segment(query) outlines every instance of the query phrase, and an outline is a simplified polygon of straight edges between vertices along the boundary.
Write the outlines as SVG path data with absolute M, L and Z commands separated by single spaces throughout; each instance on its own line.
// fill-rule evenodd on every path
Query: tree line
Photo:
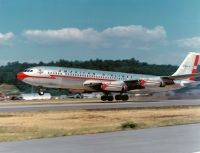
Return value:
M 10 62 L 5 65 L 0 66 L 0 83 L 3 83 L 12 84 L 16 85 L 19 90 L 23 92 L 30 92 L 31 88 L 32 87 L 16 79 L 16 74 L 21 71 L 22 71 L 27 68 L 37 66 L 59 66 L 63 67 L 80 68 L 111 71 L 122 72 L 132 73 L 145 74 L 151 75 L 166 76 L 171 74 L 175 72 L 177 68 L 177 66 L 169 65 L 163 65 L 149 64 L 145 62 L 141 62 L 133 58 L 129 59 L 121 60 L 101 60 L 101 59 L 82 61 L 70 61 L 62 59 L 58 61 L 53 61 L 46 63 L 42 62 L 36 63 L 25 63 L 27 62 L 21 63 L 17 61 L 15 62 Z

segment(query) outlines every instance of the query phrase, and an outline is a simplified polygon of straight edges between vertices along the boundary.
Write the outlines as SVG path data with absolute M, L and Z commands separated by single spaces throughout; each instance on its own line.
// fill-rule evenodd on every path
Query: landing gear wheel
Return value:
M 122 95 L 122 99 L 123 101 L 127 101 L 129 99 L 128 95 Z
M 40 96 L 44 95 L 44 92 L 43 91 L 39 91 L 38 93 Z
M 120 95 L 116 95 L 115 98 L 115 100 L 122 100 L 122 96 Z
M 106 96 L 108 95 L 103 95 L 102 97 L 101 95 L 101 100 L 104 101 L 108 100 L 109 101 L 113 101 L 114 99 L 112 95 Z
M 40 96 L 44 95 L 44 91 L 41 89 L 39 89 L 38 93 Z
M 104 101 L 108 100 L 107 99 L 107 96 L 103 95 L 102 97 L 101 95 L 101 100 Z
M 114 97 L 113 99 L 113 96 L 107 96 L 108 101 L 113 101 Z

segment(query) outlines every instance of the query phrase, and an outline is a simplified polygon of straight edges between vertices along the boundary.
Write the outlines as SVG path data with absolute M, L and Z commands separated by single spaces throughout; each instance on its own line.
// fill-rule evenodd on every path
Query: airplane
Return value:
M 117 100 L 127 101 L 129 98 L 128 93 L 151 93 L 167 91 L 172 90 L 176 90 L 184 87 L 195 82 L 194 78 L 200 76 L 200 73 L 197 73 L 197 68 L 199 61 L 200 53 L 190 52 L 188 54 L 175 73 L 169 76 L 154 76 L 138 74 L 126 73 L 106 71 L 95 70 L 72 68 L 61 67 L 45 66 L 39 66 L 26 69 L 22 72 L 17 73 L 17 78 L 22 81 L 26 83 L 39 88 L 38 92 L 39 96 L 44 94 L 44 88 L 53 88 L 68 89 L 71 91 L 78 93 L 102 92 L 101 100 L 104 101 L 108 100 L 109 101 Z M 111 94 L 116 93 L 115 97 Z

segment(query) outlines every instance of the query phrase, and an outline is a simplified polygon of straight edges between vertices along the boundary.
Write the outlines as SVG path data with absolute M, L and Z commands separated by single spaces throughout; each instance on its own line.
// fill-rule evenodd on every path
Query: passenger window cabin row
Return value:
M 66 76 L 75 76 L 84 77 L 88 77 L 101 79 L 105 79 L 120 80 L 129 80 L 134 78 L 130 75 L 131 76 L 125 75 L 123 75 L 119 76 L 115 74 L 98 74 L 97 72 L 97 74 L 93 72 L 87 72 L 81 71 L 81 72 L 69 70 L 64 70 L 65 77 Z M 49 75 L 63 75 L 62 71 L 61 70 L 57 72 L 48 72 Z

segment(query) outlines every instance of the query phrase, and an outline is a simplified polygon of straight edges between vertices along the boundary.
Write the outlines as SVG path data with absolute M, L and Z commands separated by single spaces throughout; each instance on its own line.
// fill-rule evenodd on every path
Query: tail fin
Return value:
M 197 73 L 197 67 L 199 63 L 200 55 L 200 53 L 190 52 L 186 57 L 177 70 L 172 76 L 183 75 L 188 74 L 192 74 Z M 194 77 L 190 77 L 189 80 L 194 80 Z

